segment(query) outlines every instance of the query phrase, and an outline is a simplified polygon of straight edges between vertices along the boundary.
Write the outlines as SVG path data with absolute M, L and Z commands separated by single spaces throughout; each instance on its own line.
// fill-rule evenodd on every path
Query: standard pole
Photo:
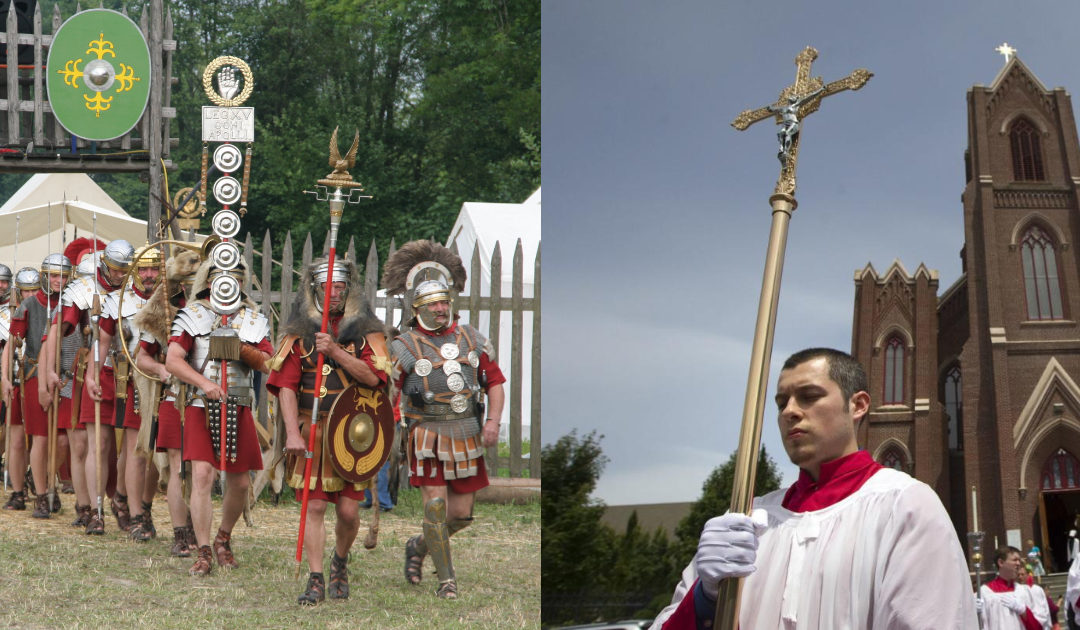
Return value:
M 793 196 L 782 193 L 771 195 L 772 220 L 750 364 L 733 484 L 730 511 L 747 514 L 751 512 L 764 412 L 764 405 L 769 376 L 769 364 L 771 359 L 780 286 L 790 217 L 797 205 Z M 742 578 L 724 580 L 720 584 L 713 626 L 725 630 L 737 630 L 739 614 L 739 598 L 742 582 Z

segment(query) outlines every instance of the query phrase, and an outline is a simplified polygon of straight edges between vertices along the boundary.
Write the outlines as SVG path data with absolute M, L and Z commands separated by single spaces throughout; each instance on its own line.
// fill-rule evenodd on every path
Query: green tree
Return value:
M 692 559 L 696 551 L 699 537 L 706 521 L 713 517 L 726 513 L 730 508 L 737 452 L 733 452 L 727 462 L 713 470 L 702 486 L 702 493 L 698 500 L 694 502 L 688 515 L 682 519 L 676 529 L 675 556 L 675 570 L 671 584 L 677 582 L 679 573 Z M 759 496 L 779 488 L 781 481 L 775 462 L 762 446 L 759 452 L 754 489 L 754 493 Z
M 544 446 L 541 453 L 544 490 L 541 500 L 542 518 L 541 537 L 542 619 L 544 623 L 559 623 L 593 617 L 594 613 L 582 612 L 582 604 L 606 592 L 610 561 L 615 554 L 615 531 L 601 521 L 605 508 L 604 504 L 590 496 L 607 461 L 600 447 L 600 437 L 594 431 L 581 438 L 573 431 L 552 444 Z

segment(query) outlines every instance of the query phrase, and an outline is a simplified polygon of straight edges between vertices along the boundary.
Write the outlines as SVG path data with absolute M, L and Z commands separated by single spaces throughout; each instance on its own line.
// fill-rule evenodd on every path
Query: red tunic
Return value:
M 280 389 L 289 389 L 299 395 L 303 368 L 301 344 L 297 341 L 292 347 L 278 370 L 272 371 L 266 385 L 267 390 L 275 396 L 280 396 Z M 317 467 L 313 465 L 312 475 L 315 480 L 315 487 L 309 490 L 309 498 L 336 503 L 339 496 L 343 496 L 359 501 L 365 500 L 364 490 L 355 488 L 356 484 L 344 483 L 342 490 L 327 492 L 323 487 L 322 476 Z M 374 362 L 374 352 L 370 344 L 365 344 L 359 357 L 380 380 L 376 388 L 386 387 L 387 375 L 383 371 L 376 369 Z M 320 402 L 320 421 L 316 428 L 314 461 L 321 461 L 322 430 L 325 426 L 325 419 L 330 410 L 329 406 L 323 408 Z M 311 429 L 310 416 L 311 409 L 307 409 L 307 414 L 299 419 L 302 439 L 308 444 Z M 338 327 L 342 317 L 339 315 L 330 317 L 329 323 L 331 332 L 335 337 L 338 333 Z M 302 459 L 287 465 L 287 470 L 292 469 L 294 478 L 296 468 L 302 469 Z M 300 487 L 294 489 L 298 497 L 302 492 L 303 479 L 297 482 Z M 291 486 L 294 479 L 286 478 Z
M 193 460 L 210 462 L 218 470 L 223 470 L 219 457 L 220 453 L 213 448 L 207 423 L 206 408 L 188 405 L 184 411 L 183 445 L 183 460 L 188 461 Z M 240 407 L 238 415 L 237 454 L 236 462 L 226 460 L 224 470 L 230 473 L 238 473 L 262 469 L 262 455 L 250 407 Z M 176 343 L 188 353 L 193 349 L 194 340 L 189 333 L 184 333 L 170 337 L 169 344 Z M 263 338 L 255 347 L 271 355 L 273 349 L 268 340 Z

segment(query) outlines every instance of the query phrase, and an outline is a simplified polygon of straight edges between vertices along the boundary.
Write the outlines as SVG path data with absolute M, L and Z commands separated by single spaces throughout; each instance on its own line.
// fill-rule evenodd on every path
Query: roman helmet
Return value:
M 136 268 L 162 268 L 163 258 L 161 251 L 158 247 L 153 246 L 149 243 L 146 243 L 134 252 L 132 259 Z M 136 272 L 132 280 L 135 287 L 142 291 L 146 291 L 148 287 L 144 286 L 142 279 Z
M 448 313 L 450 323 L 455 319 L 453 307 L 455 296 L 465 287 L 466 271 L 459 256 L 441 244 L 428 240 L 419 240 L 406 243 L 389 258 L 385 266 L 382 284 L 390 295 L 405 294 L 407 303 L 411 306 L 413 313 L 408 325 L 418 325 L 427 330 L 435 331 L 441 328 L 421 306 L 445 300 L 450 306 Z
M 41 289 L 47 294 L 52 294 L 50 284 L 47 280 L 47 275 L 51 273 L 60 273 L 65 279 L 70 279 L 72 274 L 72 266 L 68 258 L 62 254 L 58 253 L 54 253 L 48 255 L 42 262 L 39 268 L 41 276 L 39 279 L 41 285 Z
M 325 284 L 330 273 L 328 259 L 323 259 L 314 262 L 311 273 L 310 287 L 312 294 L 312 302 L 321 313 L 323 309 L 322 303 L 325 293 Z M 334 282 L 342 282 L 346 284 L 345 292 L 341 299 L 341 309 L 343 309 L 352 285 L 352 265 L 347 261 L 335 259 L 333 266 L 333 272 L 332 277 Z
M 114 270 L 125 271 L 130 267 L 135 251 L 134 247 L 127 241 L 122 239 L 117 239 L 108 243 L 102 253 L 99 268 L 105 275 L 109 269 Z
M 40 275 L 38 270 L 31 267 L 23 267 L 14 275 L 14 285 L 19 290 L 30 290 L 37 291 L 40 287 Z

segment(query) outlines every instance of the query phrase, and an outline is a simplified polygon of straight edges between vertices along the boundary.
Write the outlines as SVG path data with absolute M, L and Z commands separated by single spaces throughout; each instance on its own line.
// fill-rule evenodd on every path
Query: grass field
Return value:
M 44 522 L 30 518 L 30 511 L 0 513 L 0 628 L 323 628 L 538 628 L 540 624 L 540 503 L 519 506 L 477 504 L 474 524 L 453 537 L 453 554 L 460 594 L 456 601 L 438 600 L 433 593 L 436 581 L 430 559 L 425 564 L 424 582 L 417 588 L 406 583 L 402 571 L 404 542 L 420 531 L 421 509 L 418 490 L 402 492 L 396 509 L 381 515 L 379 545 L 371 552 L 361 547 L 371 510 L 361 510 L 362 527 L 349 564 L 351 594 L 348 600 L 327 601 L 315 608 L 299 607 L 295 601 L 307 582 L 306 564 L 296 579 L 295 545 L 300 506 L 292 500 L 277 506 L 262 501 L 251 510 L 255 526 L 248 528 L 241 519 L 234 530 L 232 547 L 242 567 L 229 572 L 216 567 L 208 578 L 192 578 L 186 573 L 193 560 L 169 557 L 172 535 L 163 495 L 156 500 L 153 514 L 159 537 L 145 544 L 129 541 L 108 517 L 104 537 L 90 537 L 71 527 L 73 495 L 62 495 L 64 511 Z M 328 571 L 333 535 L 333 511 L 328 509 L 328 541 L 324 558 Z M 215 530 L 220 516 L 220 503 L 215 501 Z

